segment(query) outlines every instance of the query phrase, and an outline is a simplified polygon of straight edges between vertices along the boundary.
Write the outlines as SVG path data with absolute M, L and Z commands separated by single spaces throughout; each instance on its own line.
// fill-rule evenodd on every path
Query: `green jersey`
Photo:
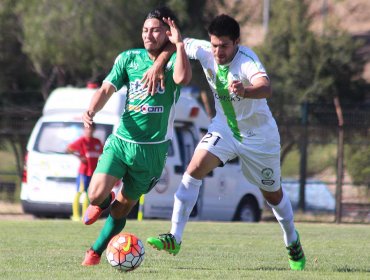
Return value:
M 175 109 L 175 105 L 179 97 L 180 90 L 180 86 L 176 84 L 173 79 L 174 64 L 176 57 L 174 53 L 166 66 L 165 71 L 165 91 L 158 85 L 154 97 L 147 93 L 147 88 L 143 88 L 141 80 L 145 72 L 153 65 L 153 61 L 149 57 L 148 52 L 144 49 L 131 49 L 120 54 L 117 58 L 111 71 L 103 82 L 110 82 L 117 90 L 125 86 L 127 87 L 127 96 L 124 113 L 122 115 L 119 127 L 115 135 L 128 142 L 152 144 L 164 142 L 172 138 Z

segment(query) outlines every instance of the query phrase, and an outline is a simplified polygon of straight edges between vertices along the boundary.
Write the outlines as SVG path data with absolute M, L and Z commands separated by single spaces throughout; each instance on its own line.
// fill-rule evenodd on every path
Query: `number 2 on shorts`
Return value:
M 217 142 L 220 140 L 220 136 L 215 136 L 211 133 L 208 133 L 202 138 L 201 143 L 212 143 L 213 146 L 216 146 Z

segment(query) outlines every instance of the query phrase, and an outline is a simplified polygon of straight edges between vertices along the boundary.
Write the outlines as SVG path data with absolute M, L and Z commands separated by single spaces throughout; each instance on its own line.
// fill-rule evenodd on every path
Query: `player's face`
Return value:
M 165 34 L 168 29 L 160 20 L 156 19 L 152 18 L 154 19 L 149 19 L 145 20 L 142 31 L 142 37 L 145 49 L 149 52 L 153 52 L 155 53 L 161 50 L 163 47 L 168 41 L 168 36 Z
M 232 61 L 236 53 L 239 41 L 239 39 L 235 40 L 237 41 L 232 41 L 229 37 L 225 36 L 218 37 L 214 35 L 210 35 L 210 40 L 212 48 L 213 55 L 215 59 L 217 64 L 222 65 L 227 64 Z

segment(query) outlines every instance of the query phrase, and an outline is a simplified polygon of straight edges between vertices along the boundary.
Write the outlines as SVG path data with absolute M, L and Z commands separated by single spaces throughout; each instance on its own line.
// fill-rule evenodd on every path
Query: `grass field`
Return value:
M 84 267 L 80 265 L 85 251 L 96 237 L 104 221 L 99 221 L 91 227 L 65 220 L 30 220 L 28 221 L 0 221 L 0 279 L 59 279 L 63 280 L 72 279 L 204 279 L 370 279 L 370 226 L 362 225 L 346 225 L 297 223 L 307 258 L 306 271 L 290 271 L 279 225 L 275 222 L 254 224 L 201 222 L 190 222 L 186 228 L 182 251 L 175 257 L 146 246 L 145 260 L 137 270 L 127 273 L 121 273 L 110 267 L 104 256 L 100 265 L 93 267 Z M 134 233 L 144 241 L 148 236 L 166 231 L 169 227 L 169 221 L 146 221 L 140 222 L 129 220 L 125 230 Z

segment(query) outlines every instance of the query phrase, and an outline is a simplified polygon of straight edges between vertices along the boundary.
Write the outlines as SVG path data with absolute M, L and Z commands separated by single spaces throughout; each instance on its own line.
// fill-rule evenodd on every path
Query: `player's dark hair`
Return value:
M 231 40 L 235 42 L 240 36 L 240 27 L 238 22 L 233 18 L 225 14 L 221 14 L 221 15 L 216 16 L 211 22 L 208 28 L 208 31 L 209 35 L 213 35 L 218 37 L 225 36 L 229 37 Z
M 145 19 L 150 19 L 154 18 L 159 20 L 164 24 L 167 26 L 168 26 L 163 20 L 163 18 L 172 18 L 170 19 L 174 20 L 175 24 L 178 25 L 178 21 L 176 16 L 174 12 L 169 8 L 165 6 L 162 6 L 155 9 L 148 13 Z

